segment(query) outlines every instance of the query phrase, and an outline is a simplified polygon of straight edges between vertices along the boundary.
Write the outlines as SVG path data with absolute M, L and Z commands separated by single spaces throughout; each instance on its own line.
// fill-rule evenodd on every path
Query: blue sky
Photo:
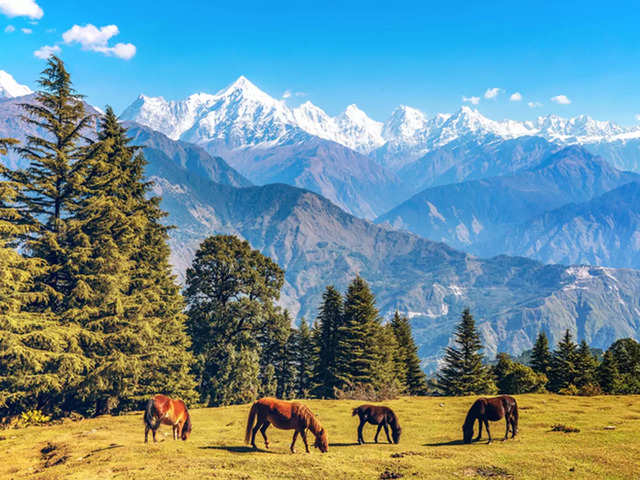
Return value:
M 272 96 L 279 97 L 287 90 L 302 93 L 287 100 L 293 104 L 307 99 L 334 115 L 353 102 L 377 120 L 384 120 L 398 104 L 410 105 L 428 113 L 451 112 L 463 104 L 462 98 L 479 97 L 477 108 L 491 118 L 531 119 L 548 112 L 568 116 L 585 113 L 599 119 L 610 119 L 626 125 L 640 123 L 640 18 L 640 9 L 632 2 L 559 2 L 542 6 L 543 2 L 375 1 L 334 2 L 220 1 L 115 0 L 100 2 L 61 0 L 0 0 L 0 67 L 33 88 L 44 62 L 33 54 L 43 46 L 59 47 L 77 88 L 95 105 L 111 104 L 119 112 L 141 92 L 177 100 L 197 91 L 215 92 L 243 74 Z M 571 103 L 555 103 L 550 98 L 564 95 Z M 500 89 L 494 98 L 483 97 L 492 88 Z M 522 101 L 509 101 L 514 92 L 522 94 Z M 95 31 L 86 30 L 88 24 L 95 26 Z

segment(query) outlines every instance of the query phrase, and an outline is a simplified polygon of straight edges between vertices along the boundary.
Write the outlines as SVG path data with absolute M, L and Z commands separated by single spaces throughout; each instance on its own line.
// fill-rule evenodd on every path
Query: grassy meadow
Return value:
M 451 478 L 578 479 L 640 478 L 640 396 L 568 397 L 552 395 L 523 395 L 517 397 L 520 410 L 520 432 L 516 439 L 503 442 L 504 422 L 492 423 L 493 444 L 487 445 L 486 440 L 468 445 L 461 444 L 461 425 L 473 398 L 408 397 L 386 402 L 399 416 L 403 431 L 399 445 L 388 445 L 382 432 L 379 440 L 385 443 L 360 445 L 355 444 L 357 419 L 351 416 L 351 409 L 364 402 L 339 400 L 334 401 L 314 400 L 305 401 L 319 417 L 329 434 L 330 450 L 326 455 L 315 449 L 307 455 L 300 438 L 296 445 L 298 453 L 289 453 L 292 432 L 268 428 L 271 450 L 254 451 L 242 443 L 249 405 L 191 410 L 194 426 L 192 437 L 186 442 L 171 440 L 171 427 L 161 426 L 157 443 L 143 444 L 144 429 L 140 412 L 116 417 L 104 417 L 52 425 L 0 431 L 0 478 L 5 479 L 247 479 L 261 480 L 272 479 L 447 479 Z M 563 424 L 580 429 L 576 434 L 551 431 L 552 424 Z M 375 426 L 366 425 L 364 434 L 366 442 L 373 442 Z M 257 444 L 262 448 L 262 438 L 258 433 Z

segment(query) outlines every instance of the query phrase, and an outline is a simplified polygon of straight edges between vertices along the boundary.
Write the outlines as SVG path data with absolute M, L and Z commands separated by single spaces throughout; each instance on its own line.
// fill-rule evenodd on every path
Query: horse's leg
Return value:
M 482 419 L 480 418 L 478 418 L 479 429 L 478 434 L 475 440 L 475 441 L 479 441 L 481 439 L 482 431 L 482 425 L 483 427 Z
M 510 422 L 510 415 L 505 414 L 505 418 L 506 430 L 504 438 L 504 440 L 507 440 L 508 438 Z
M 176 435 L 177 425 L 173 424 L 175 425 L 172 425 L 172 434 L 173 440 L 176 440 Z
M 306 435 L 306 431 L 304 428 L 302 431 L 301 429 L 300 435 L 304 443 L 306 451 L 306 453 L 310 453 Z
M 158 427 L 154 428 L 152 428 L 152 435 L 154 443 L 155 443 L 157 442 L 156 435 L 156 434 Z
M 257 422 L 252 431 L 251 444 L 255 450 L 257 447 L 255 444 L 255 438 L 258 431 L 261 428 L 262 422 L 260 421 Z
M 378 443 L 378 436 L 382 428 L 382 424 L 378 424 L 377 430 L 374 438 L 374 442 L 377 443 Z
M 264 439 L 266 449 L 269 449 L 269 443 L 266 435 L 266 431 L 269 426 L 270 426 L 270 422 L 266 421 L 265 422 L 260 429 L 260 431 Z
M 387 426 L 386 420 L 383 424 L 383 426 L 388 442 L 388 443 L 392 443 L 391 439 L 389 435 L 388 424 Z
M 150 428 L 148 424 L 145 424 L 145 438 L 144 442 L 147 443 L 148 443 L 148 433 Z
M 486 432 L 487 430 L 488 438 L 488 442 L 486 443 L 490 444 L 492 441 L 492 440 L 489 427 L 489 423 L 487 419 L 484 420 L 484 421 Z
M 358 442 L 359 444 L 363 444 L 365 443 L 363 437 L 363 428 L 366 422 L 365 421 L 361 419 L 358 428 Z
M 298 435 L 298 430 L 296 429 L 293 436 L 292 442 L 290 447 L 291 453 L 296 453 L 294 446 Z
M 517 428 L 516 425 L 516 420 L 514 415 L 511 415 L 510 420 L 512 434 L 511 437 L 513 439 L 515 437 Z

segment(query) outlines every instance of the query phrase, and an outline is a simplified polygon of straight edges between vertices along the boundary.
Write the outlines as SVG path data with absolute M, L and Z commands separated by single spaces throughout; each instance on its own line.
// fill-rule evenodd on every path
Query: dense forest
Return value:
M 89 115 L 60 58 L 50 57 L 40 79 L 34 102 L 23 104 L 23 119 L 38 131 L 21 144 L 12 139 L 0 139 L 0 156 L 12 149 L 30 165 L 23 169 L 0 168 L 0 416 L 36 410 L 59 416 L 74 411 L 92 415 L 136 409 L 151 395 L 160 392 L 212 406 L 246 402 L 267 394 L 282 398 L 387 397 L 395 395 L 517 393 L 545 390 L 567 394 L 640 393 L 640 345 L 631 339 L 619 340 L 598 360 L 584 342 L 577 346 L 568 332 L 553 353 L 543 332 L 539 335 L 529 367 L 501 353 L 495 366 L 487 367 L 472 315 L 466 310 L 437 377 L 427 382 L 407 318 L 397 314 L 386 322 L 380 316 L 367 281 L 357 275 L 343 293 L 327 285 L 316 318 L 293 329 L 291 315 L 277 305 L 285 274 L 277 264 L 236 236 L 214 235 L 203 241 L 187 273 L 183 291 L 170 271 L 167 217 L 145 178 L 145 161 L 141 148 L 133 144 L 111 108 L 99 117 Z

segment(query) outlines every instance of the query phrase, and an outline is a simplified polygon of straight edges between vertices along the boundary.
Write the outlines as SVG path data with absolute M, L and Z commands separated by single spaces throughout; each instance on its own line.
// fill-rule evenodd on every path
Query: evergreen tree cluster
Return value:
M 349 285 L 345 298 L 332 286 L 327 286 L 313 329 L 304 318 L 297 329 L 291 327 L 292 321 L 287 311 L 281 311 L 276 305 L 283 282 L 283 273 L 275 263 L 235 236 L 217 235 L 205 240 L 196 254 L 192 267 L 187 271 L 187 286 L 186 291 L 188 326 L 197 360 L 196 374 L 202 401 L 213 406 L 249 401 L 257 395 L 269 395 L 284 398 L 316 397 L 333 398 L 339 390 L 362 386 L 376 390 L 392 386 L 412 394 L 425 394 L 426 384 L 408 320 L 398 315 L 387 325 L 382 325 L 375 304 L 375 298 L 366 282 L 358 276 Z
M 10 146 L 28 163 L 27 168 L 12 170 L 2 166 L 0 190 L 0 411 L 9 414 L 34 408 L 56 413 L 76 410 L 100 413 L 137 406 L 151 394 L 160 391 L 193 399 L 195 386 L 189 370 L 193 361 L 184 324 L 183 301 L 170 269 L 167 229 L 161 222 L 164 216 L 157 198 L 149 198 L 150 185 L 143 180 L 145 161 L 138 147 L 129 145 L 130 141 L 110 107 L 100 119 L 88 114 L 81 96 L 75 92 L 62 60 L 51 56 L 39 82 L 41 87 L 33 103 L 22 104 L 24 121 L 36 127 L 37 135 L 29 135 L 22 145 L 8 139 L 0 140 L 0 155 Z

